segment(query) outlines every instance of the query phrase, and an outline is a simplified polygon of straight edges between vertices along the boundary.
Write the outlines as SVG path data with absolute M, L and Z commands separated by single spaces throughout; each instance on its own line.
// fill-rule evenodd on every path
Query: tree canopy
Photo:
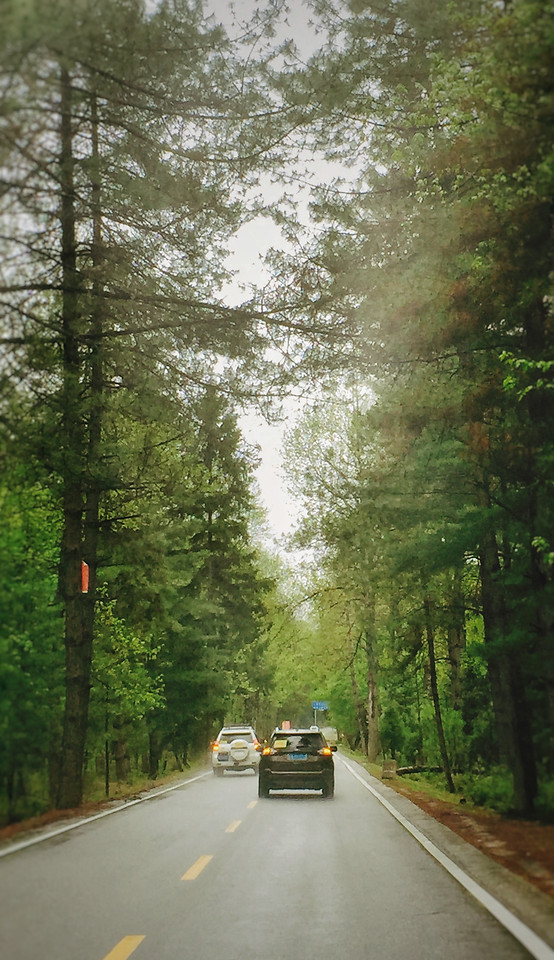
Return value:
M 457 777 L 485 769 L 509 771 L 511 807 L 529 815 L 545 806 L 552 766 L 553 659 L 552 360 L 552 1 L 548 0 L 446 4 L 432 0 L 311 0 L 305 5 L 318 25 L 320 44 L 305 63 L 292 38 L 275 39 L 287 13 L 286 3 L 262 4 L 236 39 L 194 2 L 28 0 L 6 4 L 0 77 L 1 236 L 0 507 L 3 516 L 0 650 L 6 752 L 0 773 L 9 818 L 42 777 L 54 805 L 79 804 L 92 757 L 123 775 L 134 754 L 155 775 L 169 752 L 182 765 L 224 719 L 273 722 L 283 710 L 302 716 L 312 696 L 330 699 L 337 725 L 373 759 L 389 753 L 413 764 L 440 764 L 452 791 Z M 248 402 L 266 407 L 296 383 L 316 398 L 286 442 L 291 481 L 306 508 L 296 541 L 313 552 L 316 570 L 301 599 L 286 569 L 263 558 L 253 535 L 255 453 L 240 436 L 240 412 Z M 267 255 L 268 280 L 236 306 L 226 300 L 229 245 L 242 224 L 259 215 L 272 216 L 284 241 Z M 280 188 L 280 201 L 263 198 L 269 183 Z M 317 163 L 342 175 L 317 177 Z
M 324 430 L 319 446 L 329 442 L 330 460 L 318 461 L 320 502 L 329 557 L 348 556 L 348 568 L 334 571 L 341 586 L 357 574 L 365 585 L 365 620 L 373 621 L 376 596 L 381 603 L 386 642 L 381 655 L 386 660 L 402 635 L 427 646 L 427 664 L 433 672 L 437 638 L 462 637 L 472 619 L 479 616 L 492 706 L 496 716 L 496 759 L 505 762 L 513 777 L 513 806 L 530 813 L 551 769 L 550 729 L 552 569 L 550 565 L 552 456 L 551 352 L 552 234 L 552 89 L 551 82 L 552 4 L 519 2 L 506 4 L 365 3 L 319 4 L 338 40 L 316 59 L 304 79 L 315 86 L 325 74 L 339 80 L 326 88 L 325 123 L 318 132 L 330 155 L 348 159 L 358 174 L 355 184 L 326 186 L 316 193 L 313 209 L 324 235 L 314 243 L 311 258 L 326 293 L 349 316 L 355 312 L 362 331 L 356 345 L 361 369 L 375 378 L 377 397 L 353 449 L 364 449 L 370 473 L 358 472 L 352 498 L 352 479 L 343 479 L 335 506 L 329 502 L 329 471 L 336 480 L 332 434 Z M 436 727 L 441 740 L 440 701 L 435 690 Z M 313 466 L 305 472 L 304 489 L 313 489 Z M 458 692 L 464 680 L 454 673 L 450 682 Z M 461 668 L 448 646 L 452 671 Z M 363 558 L 369 547 L 370 569 L 364 571 Z M 353 430 L 360 419 L 354 407 L 351 414 Z M 463 704 L 457 696 L 453 706 L 463 715 Z

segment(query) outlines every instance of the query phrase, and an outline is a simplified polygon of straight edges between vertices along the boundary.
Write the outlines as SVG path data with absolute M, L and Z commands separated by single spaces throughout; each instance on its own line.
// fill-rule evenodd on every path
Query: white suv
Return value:
M 224 726 L 211 746 L 212 766 L 215 776 L 223 776 L 225 770 L 238 770 L 251 769 L 257 772 L 260 759 L 261 745 L 253 727 L 244 725 Z

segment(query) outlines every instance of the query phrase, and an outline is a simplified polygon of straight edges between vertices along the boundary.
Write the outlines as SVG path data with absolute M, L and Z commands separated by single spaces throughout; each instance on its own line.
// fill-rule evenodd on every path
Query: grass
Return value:
M 109 798 L 105 797 L 105 784 L 102 776 L 90 776 L 86 778 L 84 796 L 86 802 L 99 803 L 108 800 L 123 800 L 146 791 L 157 789 L 194 775 L 202 771 L 207 765 L 207 759 L 203 756 L 194 759 L 185 767 L 179 770 L 175 763 L 168 762 L 163 774 L 153 779 L 137 770 L 132 771 L 128 779 L 121 781 L 114 780 L 110 782 Z
M 110 795 L 106 798 L 104 778 L 102 774 L 97 774 L 91 769 L 85 772 L 82 808 L 100 807 L 107 802 L 122 801 L 151 790 L 159 789 L 195 775 L 207 768 L 207 757 L 203 754 L 191 760 L 190 765 L 179 771 L 173 758 L 169 758 L 164 772 L 154 780 L 135 769 L 125 781 L 110 780 Z M 46 775 L 34 774 L 28 778 L 26 793 L 19 798 L 10 818 L 5 798 L 0 798 L 0 830 L 11 826 L 17 829 L 33 820 L 57 819 L 64 816 L 76 814 L 51 809 L 49 805 L 46 779 Z
M 442 773 L 431 772 L 408 775 L 400 775 L 393 779 L 385 779 L 383 782 L 398 792 L 418 792 L 431 799 L 435 799 L 451 805 L 455 807 L 463 803 L 465 810 L 488 812 L 511 818 L 517 817 L 512 805 L 512 782 L 508 769 L 500 767 L 496 767 L 486 771 L 477 773 L 455 774 L 453 778 L 457 793 L 451 794 L 447 787 Z M 539 784 L 539 790 L 535 805 L 535 819 L 545 823 L 554 823 L 554 782 L 544 779 Z M 378 779 L 382 780 L 382 763 L 370 763 L 365 755 L 341 745 L 341 750 L 365 768 L 370 774 Z
M 438 773 L 426 773 L 398 776 L 392 779 L 383 779 L 381 775 L 382 771 L 382 763 L 371 763 L 364 754 L 352 750 L 342 745 L 340 750 L 366 769 L 370 774 L 398 792 L 410 791 L 423 793 L 431 799 L 435 799 L 455 805 L 459 805 L 462 798 L 467 805 L 466 809 L 483 808 L 483 804 L 474 804 L 465 794 L 463 789 L 453 795 L 448 789 L 445 783 L 443 775 Z

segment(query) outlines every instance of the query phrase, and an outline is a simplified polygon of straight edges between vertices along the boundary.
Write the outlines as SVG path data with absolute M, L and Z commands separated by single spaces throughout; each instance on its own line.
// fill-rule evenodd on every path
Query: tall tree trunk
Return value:
M 378 668 L 376 655 L 375 616 L 375 605 L 372 598 L 367 604 L 367 613 L 368 619 L 365 642 L 365 649 L 367 665 L 367 755 L 370 762 L 374 762 L 379 754 L 381 749 L 379 733 L 379 709 L 377 679 Z
M 66 583 L 62 589 L 66 612 L 66 707 L 64 721 L 59 807 L 77 806 L 82 800 L 82 776 L 87 734 L 91 667 L 96 603 L 98 536 L 99 532 L 101 439 L 103 408 L 103 315 L 100 274 L 102 263 L 102 244 L 97 104 L 94 90 L 91 95 L 92 156 L 91 171 L 92 245 L 92 313 L 87 339 L 89 346 L 88 359 L 81 355 L 84 332 L 78 297 L 80 281 L 76 257 L 74 166 L 71 117 L 72 103 L 71 79 L 66 69 L 62 68 L 61 150 L 62 188 L 63 310 L 65 391 L 64 400 L 64 434 L 70 471 L 64 479 L 66 495 L 64 506 L 65 524 L 61 566 L 78 578 Z M 86 594 L 81 591 L 81 560 L 85 560 L 89 569 L 89 585 Z M 86 418 L 82 407 L 86 373 L 89 393 Z
M 416 662 L 414 672 L 414 685 L 416 702 L 417 720 L 417 730 L 418 732 L 417 743 L 416 764 L 422 764 L 424 751 L 423 750 L 423 745 L 424 741 L 422 720 L 421 699 L 418 677 L 418 667 Z
M 367 722 L 368 736 L 367 755 L 370 762 L 374 762 L 379 754 L 381 750 L 378 721 L 379 714 L 378 701 L 378 690 L 376 676 L 375 672 L 368 667 L 367 681 L 368 685 L 368 699 Z
M 448 653 L 450 668 L 450 700 L 452 708 L 460 711 L 462 707 L 462 655 L 466 642 L 464 622 L 464 601 L 459 577 L 456 573 L 452 589 L 449 608 L 449 615 L 447 633 Z
M 90 394 L 88 405 L 88 439 L 83 544 L 83 556 L 89 567 L 89 591 L 83 598 L 83 632 L 84 648 L 92 660 L 97 591 L 97 577 L 100 503 L 101 487 L 101 443 L 102 437 L 104 376 L 103 363 L 103 311 L 102 288 L 100 278 L 103 260 L 99 157 L 98 142 L 98 119 L 96 95 L 93 90 L 91 97 L 92 155 L 91 171 L 92 243 L 91 255 L 92 267 L 92 311 L 89 336 L 88 377 Z
M 149 777 L 154 780 L 157 778 L 159 771 L 159 767 L 162 755 L 161 739 L 159 735 L 156 731 L 149 731 Z
M 352 642 L 349 629 L 349 638 L 351 646 L 351 653 L 349 665 L 351 684 L 355 711 L 361 743 L 362 751 L 367 755 L 367 715 L 366 706 L 361 695 L 355 669 L 355 659 L 357 644 L 356 648 Z
M 537 776 L 526 695 L 516 651 L 503 649 L 502 642 L 510 631 L 507 613 L 496 578 L 500 571 L 497 543 L 493 533 L 489 531 L 483 538 L 480 557 L 480 572 L 485 642 L 489 647 L 488 666 L 501 757 L 510 769 L 513 780 L 514 808 L 521 814 L 532 815 L 538 787 Z
M 83 429 L 79 337 L 80 330 L 78 293 L 79 281 L 76 257 L 74 166 L 71 113 L 72 105 L 71 79 L 66 68 L 61 68 L 61 155 L 60 162 L 61 198 L 63 374 L 62 444 L 64 461 L 63 490 L 63 529 L 60 557 L 59 589 L 64 607 L 65 625 L 65 708 L 63 724 L 61 765 L 58 804 L 62 808 L 77 806 L 82 801 L 82 780 L 88 713 L 90 678 L 90 642 L 83 632 L 83 596 L 81 590 L 81 573 L 84 499 L 83 494 Z
M 439 698 L 436 668 L 434 633 L 431 615 L 431 606 L 429 598 L 425 598 L 424 602 L 426 635 L 429 658 L 429 674 L 439 746 L 447 787 L 450 792 L 454 794 L 455 790 L 445 737 Z
M 113 717 L 113 728 L 114 738 L 113 749 L 115 761 L 116 778 L 119 783 L 129 779 L 130 771 L 130 758 L 127 743 L 127 722 L 121 716 Z
M 530 578 L 534 610 L 530 627 L 533 654 L 540 665 L 540 685 L 544 691 L 544 698 L 534 698 L 537 727 L 554 729 L 554 658 L 552 652 L 554 645 L 554 606 L 551 589 L 552 567 L 544 555 L 551 550 L 551 488 L 549 483 L 544 481 L 548 466 L 537 464 L 537 455 L 545 451 L 554 433 L 554 399 L 551 373 L 546 386 L 544 372 L 539 366 L 532 375 L 535 388 L 528 391 L 525 398 L 530 427 L 527 438 L 528 475 L 527 480 L 528 502 L 528 531 Z M 525 331 L 527 352 L 535 362 L 552 357 L 552 336 L 550 312 L 546 299 L 540 298 L 527 314 Z M 552 243 L 552 218 L 548 214 L 546 230 L 545 245 L 550 248 Z M 554 764 L 554 757 L 550 756 L 550 765 Z M 550 547 L 543 546 L 549 539 Z

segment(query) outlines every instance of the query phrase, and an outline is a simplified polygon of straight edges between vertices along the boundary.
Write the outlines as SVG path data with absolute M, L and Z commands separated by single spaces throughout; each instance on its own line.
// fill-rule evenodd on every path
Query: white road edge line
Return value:
M 46 834 L 30 838 L 0 850 L 0 858 L 7 856 L 20 850 L 33 845 L 50 839 L 64 833 L 82 826 L 107 816 L 114 814 L 135 805 L 142 803 L 160 796 L 202 779 L 210 775 L 207 772 L 185 781 L 182 781 L 175 785 L 155 792 L 143 797 L 137 798 L 114 808 L 83 819 L 71 824 L 58 828 Z
M 536 960 L 554 960 L 554 951 L 528 927 L 470 877 L 404 817 L 362 777 L 356 771 L 350 764 L 341 758 L 341 761 L 349 771 L 392 815 L 455 879 L 497 919 L 499 923 L 513 935 Z

